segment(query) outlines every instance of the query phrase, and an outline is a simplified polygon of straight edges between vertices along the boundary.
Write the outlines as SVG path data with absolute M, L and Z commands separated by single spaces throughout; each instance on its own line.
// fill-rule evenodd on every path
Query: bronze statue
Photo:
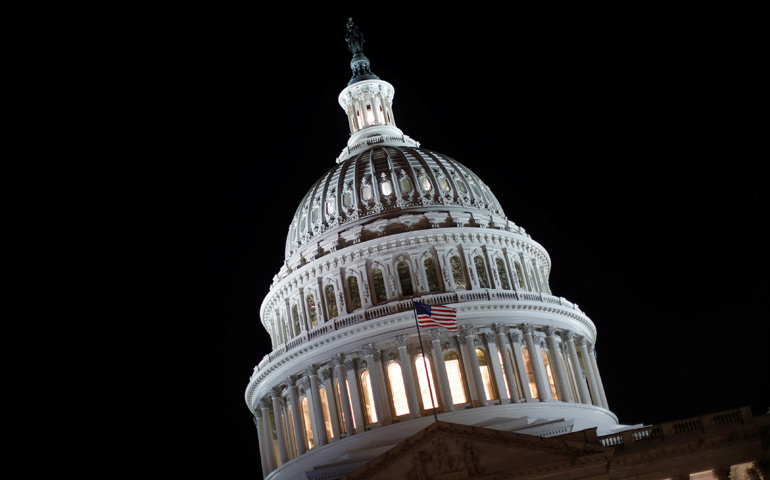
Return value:
M 352 18 L 348 18 L 347 31 L 345 39 L 348 45 L 349 51 L 355 55 L 362 54 L 363 50 L 364 37 L 359 30 L 358 26 L 354 26 Z

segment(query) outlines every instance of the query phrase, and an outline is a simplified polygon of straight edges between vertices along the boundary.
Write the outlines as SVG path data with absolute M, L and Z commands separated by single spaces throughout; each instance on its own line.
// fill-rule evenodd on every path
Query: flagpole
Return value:
M 433 413 L 435 422 L 438 422 L 437 413 L 436 414 L 437 407 L 434 401 L 434 397 L 431 384 L 431 376 L 429 373 L 421 336 L 419 323 L 416 311 L 416 304 L 412 296 L 411 298 L 413 305 L 413 311 L 416 324 L 417 328 L 418 336 L 423 359 L 424 366 L 426 374 L 426 381 L 428 385 L 431 401 L 433 408 Z

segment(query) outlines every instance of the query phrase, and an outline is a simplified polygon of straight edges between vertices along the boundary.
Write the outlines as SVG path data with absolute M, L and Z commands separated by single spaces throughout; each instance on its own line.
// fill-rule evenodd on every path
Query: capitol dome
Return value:
M 374 75 L 362 51 L 363 37 L 349 22 L 348 39 L 353 77 L 339 97 L 352 136 L 333 167 L 311 187 L 290 222 L 284 262 L 260 308 L 261 323 L 272 338 L 272 350 L 254 369 L 244 396 L 257 427 L 263 473 L 269 479 L 338 478 L 385 452 L 435 420 L 544 437 L 594 428 L 600 436 L 615 432 L 620 426 L 608 406 L 594 351 L 598 331 L 578 305 L 550 291 L 551 260 L 546 250 L 519 226 L 508 220 L 493 193 L 471 170 L 450 157 L 425 149 L 397 128 L 392 110 L 393 86 Z M 413 301 L 456 309 L 457 330 L 434 328 L 418 331 Z

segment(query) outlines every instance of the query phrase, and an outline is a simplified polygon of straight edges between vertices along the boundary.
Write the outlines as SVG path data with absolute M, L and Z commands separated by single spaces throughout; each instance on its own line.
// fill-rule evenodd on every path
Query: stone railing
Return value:
M 631 444 L 636 442 L 657 439 L 664 439 L 668 437 L 685 434 L 689 432 L 700 432 L 726 424 L 743 423 L 753 418 L 749 407 L 743 407 L 739 409 L 716 413 L 693 418 L 635 429 L 604 436 L 598 438 L 601 444 L 606 447 Z

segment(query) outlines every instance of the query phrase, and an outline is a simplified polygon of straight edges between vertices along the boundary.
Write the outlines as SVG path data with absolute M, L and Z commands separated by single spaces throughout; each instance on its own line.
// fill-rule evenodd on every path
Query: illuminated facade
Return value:
M 544 439 L 575 435 L 587 442 L 585 431 L 606 450 L 601 441 L 633 428 L 619 425 L 607 402 L 594 351 L 597 333 L 593 322 L 573 302 L 552 294 L 548 281 L 552 265 L 547 251 L 507 217 L 491 190 L 468 167 L 442 154 L 423 148 L 397 128 L 392 110 L 394 87 L 374 75 L 361 49 L 364 40 L 353 26 L 350 35 L 353 77 L 339 97 L 352 135 L 334 167 L 321 177 L 302 200 L 289 226 L 284 263 L 261 307 L 261 319 L 272 340 L 273 350 L 254 370 L 244 397 L 257 425 L 263 474 L 268 478 L 337 478 L 359 469 L 432 424 L 434 408 L 443 427 L 453 431 L 471 426 L 504 433 L 514 446 L 524 437 Z M 422 359 L 410 298 L 426 303 L 450 305 L 458 310 L 459 334 L 438 328 L 422 331 L 426 359 Z

